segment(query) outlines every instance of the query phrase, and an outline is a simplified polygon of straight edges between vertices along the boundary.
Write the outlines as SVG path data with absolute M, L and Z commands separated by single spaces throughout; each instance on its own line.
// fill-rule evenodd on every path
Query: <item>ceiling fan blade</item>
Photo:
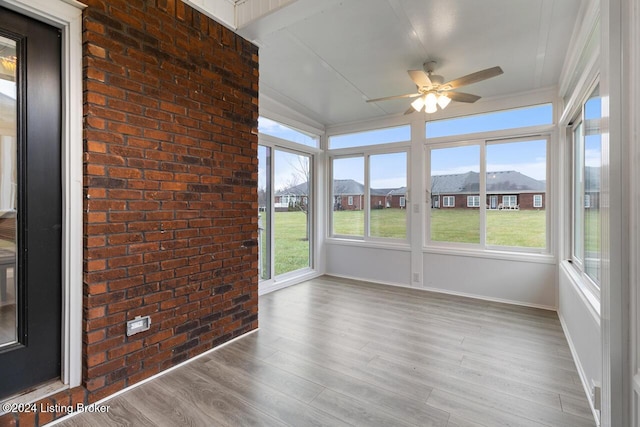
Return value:
M 411 114 L 415 112 L 416 110 L 412 107 L 408 107 L 410 108 L 406 110 L 404 114 L 405 115 Z
M 445 95 L 454 101 L 468 103 L 473 103 L 482 97 L 475 95 L 466 93 L 458 92 L 447 92 Z
M 379 98 L 366 100 L 366 102 L 374 102 L 390 100 L 396 99 L 411 98 L 417 97 L 421 95 L 421 93 L 413 93 L 411 94 L 400 95 L 385 97 Z
M 425 87 L 432 86 L 432 83 L 426 72 L 422 70 L 407 70 L 408 74 L 415 84 L 420 88 Z
M 469 74 L 448 82 L 443 85 L 449 87 L 453 89 L 474 83 L 494 77 L 503 74 L 503 70 L 498 66 L 497 66 Z

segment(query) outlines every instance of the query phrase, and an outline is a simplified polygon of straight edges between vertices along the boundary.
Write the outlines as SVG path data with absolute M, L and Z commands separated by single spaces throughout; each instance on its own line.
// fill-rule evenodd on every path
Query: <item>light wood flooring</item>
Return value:
M 106 402 L 111 407 L 106 414 L 82 414 L 67 419 L 62 426 L 286 426 L 442 426 L 455 427 L 542 426 L 591 427 L 595 425 L 557 316 L 554 312 L 328 277 L 323 277 L 260 297 L 260 330 Z

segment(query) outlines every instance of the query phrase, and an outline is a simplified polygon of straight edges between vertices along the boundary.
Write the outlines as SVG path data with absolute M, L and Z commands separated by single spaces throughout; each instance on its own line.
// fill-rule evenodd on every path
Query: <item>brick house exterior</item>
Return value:
M 514 208 L 526 210 L 546 209 L 546 184 L 515 171 L 500 171 L 498 172 L 487 172 L 486 185 L 486 196 L 485 205 L 487 209 L 503 209 Z M 456 209 L 474 209 L 480 207 L 479 184 L 479 174 L 472 171 L 462 174 L 432 176 L 431 208 Z
M 83 311 L 82 385 L 46 398 L 36 403 L 66 405 L 94 402 L 258 327 L 257 168 L 258 48 L 231 31 L 178 0 L 82 0 L 88 6 L 83 13 L 84 162 Z M 0 416 L 0 425 L 36 426 L 46 424 L 65 413 L 11 413 Z M 125 322 L 139 315 L 151 315 L 151 330 L 127 337 Z

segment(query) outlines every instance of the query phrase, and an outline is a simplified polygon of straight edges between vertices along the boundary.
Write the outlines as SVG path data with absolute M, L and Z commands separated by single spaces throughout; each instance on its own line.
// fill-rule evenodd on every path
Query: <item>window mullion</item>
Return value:
M 361 206 L 364 210 L 364 236 L 365 240 L 370 238 L 370 215 L 371 211 L 370 200 L 371 196 L 370 189 L 370 154 L 366 154 L 364 157 L 364 171 L 365 169 L 364 184 L 365 187 L 364 192 L 364 199 L 362 202 Z
M 485 249 L 486 245 L 486 171 L 486 141 L 480 144 L 480 164 L 479 187 L 479 198 L 480 204 L 479 208 L 480 222 L 479 226 L 480 228 L 480 246 Z

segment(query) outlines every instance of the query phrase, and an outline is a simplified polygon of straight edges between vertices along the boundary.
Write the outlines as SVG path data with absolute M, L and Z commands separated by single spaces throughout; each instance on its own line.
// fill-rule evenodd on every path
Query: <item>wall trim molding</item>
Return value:
M 63 186 L 63 269 L 62 368 L 61 377 L 64 384 L 70 387 L 80 386 L 82 378 L 82 312 L 83 300 L 82 296 L 83 230 L 83 190 L 82 186 L 83 172 L 82 118 L 83 114 L 82 95 L 82 10 L 87 6 L 75 0 L 0 0 L 1 5 L 17 12 L 45 22 L 62 30 L 63 39 L 62 44 L 62 91 L 63 95 L 62 116 L 62 136 L 63 152 L 62 156 Z

